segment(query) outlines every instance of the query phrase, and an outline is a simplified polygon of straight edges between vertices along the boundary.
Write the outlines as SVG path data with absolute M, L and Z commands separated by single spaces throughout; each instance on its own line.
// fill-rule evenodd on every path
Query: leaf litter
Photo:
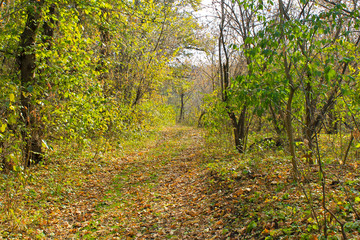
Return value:
M 2 176 L 1 180 L 0 211 L 0 237 L 6 239 L 250 239 L 320 239 L 321 231 L 317 226 L 317 221 L 321 221 L 321 193 L 317 178 L 317 167 L 307 168 L 303 165 L 303 190 L 294 184 L 290 174 L 291 167 L 289 161 L 277 153 L 267 152 L 262 159 L 250 154 L 242 158 L 234 152 L 216 151 L 204 141 L 202 130 L 188 127 L 178 126 L 164 129 L 159 138 L 138 148 L 109 151 L 98 159 L 78 157 L 64 159 L 30 169 L 32 173 L 24 179 L 16 175 Z M 355 211 L 349 210 L 349 203 L 343 199 L 350 200 L 356 210 L 359 206 L 359 199 L 356 166 L 328 165 L 327 170 L 329 174 L 327 187 L 329 207 L 342 219 L 352 223 L 348 230 L 351 236 L 355 239 L 359 236 Z M 330 218 L 329 235 L 335 237 L 340 236 L 336 223 Z M 342 186 L 351 190 L 346 198 Z M 311 196 L 311 204 L 315 210 L 312 213 L 307 196 Z

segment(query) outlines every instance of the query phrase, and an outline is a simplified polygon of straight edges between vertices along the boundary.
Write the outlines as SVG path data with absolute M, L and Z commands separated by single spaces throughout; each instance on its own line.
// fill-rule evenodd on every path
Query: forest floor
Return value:
M 246 160 L 234 152 L 219 151 L 212 149 L 207 145 L 202 130 L 181 126 L 165 128 L 156 139 L 148 139 L 137 146 L 107 149 L 106 153 L 79 157 L 66 156 L 66 151 L 54 157 L 48 164 L 31 168 L 31 174 L 14 174 L 2 175 L 0 185 L 0 239 L 317 239 L 322 233 L 321 185 L 316 179 L 317 167 L 304 168 L 306 183 L 297 186 L 291 177 L 289 159 L 283 156 L 275 157 L 264 151 L 262 157 L 247 156 Z M 357 173 L 355 165 L 331 165 L 326 171 L 336 179 L 327 178 L 327 196 L 332 198 L 326 203 L 339 221 L 354 224 L 345 228 L 348 237 L 358 240 L 360 225 L 356 220 L 356 209 L 359 205 Z M 328 214 L 328 234 L 335 239 L 341 236 L 340 229 L 335 219 Z M 343 182 L 351 192 L 340 191 Z M 343 180 L 337 181 L 340 176 Z

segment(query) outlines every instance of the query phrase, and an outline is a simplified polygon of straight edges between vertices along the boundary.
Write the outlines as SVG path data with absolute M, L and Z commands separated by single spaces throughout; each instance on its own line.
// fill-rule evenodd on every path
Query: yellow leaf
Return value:
M 6 128 L 6 124 L 2 124 L 2 125 L 0 129 L 1 132 L 5 132 Z
M 9 96 L 10 102 L 15 102 L 15 97 L 13 93 L 12 92 Z

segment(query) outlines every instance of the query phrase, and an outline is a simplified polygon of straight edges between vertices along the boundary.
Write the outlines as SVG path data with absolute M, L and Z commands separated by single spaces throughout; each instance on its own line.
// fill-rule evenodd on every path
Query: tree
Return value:
M 24 149 L 24 161 L 26 166 L 30 165 L 31 162 L 38 163 L 43 159 L 42 142 L 42 128 L 40 124 L 40 116 L 39 109 L 36 108 L 36 93 L 33 89 L 37 87 L 38 81 L 36 74 L 37 63 L 36 60 L 36 52 L 35 45 L 39 27 L 41 23 L 44 1 L 29 0 L 27 8 L 27 18 L 24 29 L 20 37 L 19 52 L 17 59 L 20 71 L 21 91 L 21 112 L 25 127 L 22 131 L 22 135 L 25 146 Z
M 253 50 L 254 48 L 252 39 L 256 36 L 258 29 L 255 24 L 258 20 L 256 14 L 259 10 L 261 5 L 255 2 L 228 1 L 222 0 L 220 3 L 220 13 L 219 56 L 221 92 L 221 98 L 225 105 L 226 110 L 232 124 L 234 132 L 234 140 L 236 149 L 242 154 L 246 148 L 246 137 L 248 130 L 248 121 L 251 114 L 251 107 L 257 104 L 254 100 L 255 95 L 246 91 L 259 84 L 253 78 Z

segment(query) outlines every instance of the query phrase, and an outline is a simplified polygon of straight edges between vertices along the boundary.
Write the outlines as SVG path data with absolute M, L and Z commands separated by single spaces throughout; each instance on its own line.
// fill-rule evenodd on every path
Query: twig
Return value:
M 345 154 L 343 161 L 343 165 L 347 164 L 346 163 L 346 162 L 350 148 L 351 148 L 351 145 L 354 139 L 353 133 L 352 135 L 351 133 L 351 137 L 347 148 Z
M 310 206 L 313 217 L 316 221 L 319 229 L 319 233 L 321 231 L 320 222 L 319 224 L 318 218 L 313 206 L 312 201 L 311 191 L 309 192 L 310 196 L 309 198 L 304 187 L 301 183 L 299 185 L 301 188 Z
M 322 188 L 322 196 L 323 194 L 322 205 L 323 209 L 326 210 L 326 191 L 325 186 L 326 184 L 325 179 L 326 181 L 325 173 L 322 167 L 322 162 L 320 154 L 317 132 L 315 130 L 316 145 L 317 157 L 319 168 L 319 170 L 322 176 L 321 182 Z M 324 236 L 326 240 L 327 238 L 327 224 L 326 215 L 326 211 L 324 211 Z

